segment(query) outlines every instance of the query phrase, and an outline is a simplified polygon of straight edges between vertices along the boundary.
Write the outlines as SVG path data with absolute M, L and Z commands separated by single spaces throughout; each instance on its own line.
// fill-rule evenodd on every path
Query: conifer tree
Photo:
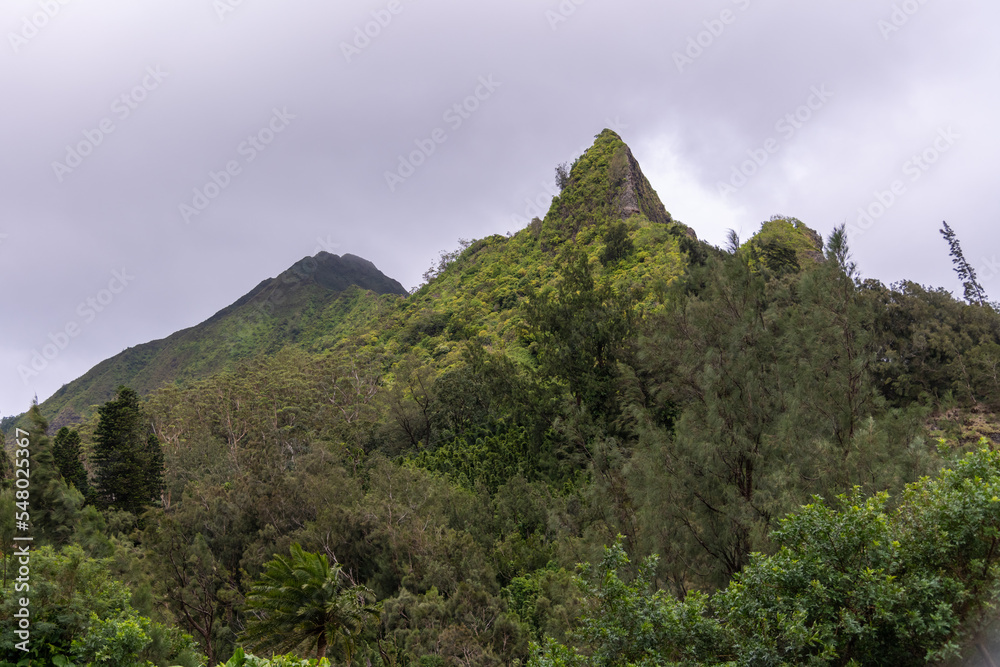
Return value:
M 661 566 L 682 592 L 697 578 L 707 585 L 721 585 L 745 566 L 751 553 L 768 549 L 767 533 L 774 519 L 815 493 L 824 497 L 855 484 L 872 491 L 888 488 L 921 472 L 922 459 L 916 448 L 907 448 L 905 431 L 890 431 L 875 422 L 886 410 L 872 376 L 879 351 L 874 304 L 859 284 L 843 230 L 837 229 L 829 241 L 827 261 L 809 263 L 797 273 L 782 274 L 755 270 L 752 246 L 730 245 L 734 253 L 709 264 L 704 289 L 697 295 L 678 298 L 668 312 L 646 320 L 636 353 L 639 378 L 649 378 L 649 403 L 637 401 L 640 437 L 628 469 L 645 539 L 666 556 Z
M 100 505 L 106 508 L 113 507 L 138 514 L 147 506 L 158 499 L 162 485 L 163 454 L 159 441 L 150 431 L 150 426 L 141 408 L 138 393 L 122 385 L 118 390 L 116 398 L 98 408 L 98 422 L 95 432 L 94 457 L 96 495 Z
M 35 401 L 29 410 L 28 417 L 30 421 L 29 434 L 31 453 L 31 522 L 41 538 L 54 544 L 61 545 L 69 541 L 76 527 L 83 501 L 82 494 L 66 484 L 61 475 L 54 456 L 52 440 L 46 434 L 48 426 Z
M 540 367 L 545 374 L 563 379 L 578 404 L 586 404 L 595 413 L 612 414 L 616 411 L 613 381 L 617 374 L 617 363 L 625 357 L 627 344 L 633 335 L 635 324 L 634 295 L 616 292 L 609 284 L 596 282 L 592 276 L 587 253 L 571 248 L 560 261 L 561 278 L 554 293 L 533 295 L 526 307 L 527 333 L 533 338 Z
M 950 253 L 956 272 L 963 284 L 965 300 L 970 304 L 985 305 L 987 301 L 985 292 L 979 283 L 974 269 L 966 259 L 956 235 L 947 222 L 943 222 L 943 227 L 940 232 L 950 246 Z
M 628 226 L 623 222 L 619 221 L 611 225 L 604 236 L 605 247 L 601 252 L 599 256 L 602 265 L 607 266 L 617 263 L 631 254 L 634 250 L 634 244 L 628 235 Z
M 91 492 L 87 473 L 81 460 L 81 439 L 78 432 L 67 427 L 62 427 L 53 439 L 53 454 L 60 472 L 67 484 L 73 484 L 87 499 Z

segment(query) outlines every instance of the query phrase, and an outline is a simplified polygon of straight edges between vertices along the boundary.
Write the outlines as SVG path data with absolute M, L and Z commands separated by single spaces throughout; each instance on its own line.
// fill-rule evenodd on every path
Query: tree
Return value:
M 42 416 L 37 403 L 33 403 L 28 414 L 31 423 L 29 440 L 31 444 L 31 519 L 33 526 L 37 528 L 41 537 L 56 545 L 66 544 L 79 526 L 80 512 L 84 499 L 79 491 L 67 485 L 60 473 L 54 454 L 52 439 L 47 436 L 48 423 Z
M 141 407 L 138 394 L 131 389 L 121 385 L 115 398 L 98 408 L 98 422 L 95 432 L 94 458 L 96 493 L 100 505 L 106 508 L 112 507 L 138 514 L 147 506 L 159 499 L 162 486 L 163 453 L 159 441 L 151 432 L 151 427 Z
M 774 274 L 765 264 L 755 271 L 751 247 L 732 244 L 736 252 L 707 265 L 705 283 L 699 294 L 680 297 L 663 314 L 648 318 L 638 345 L 637 372 L 647 382 L 636 401 L 640 437 L 627 470 L 648 547 L 664 555 L 663 568 L 681 593 L 696 581 L 720 587 L 748 563 L 751 552 L 769 550 L 768 534 L 773 521 L 813 494 L 830 496 L 857 483 L 869 491 L 898 487 L 926 470 L 923 448 L 911 447 L 917 431 L 904 416 L 889 415 L 873 378 L 879 350 L 876 303 L 857 285 L 842 229 L 830 238 L 827 262 L 804 261 L 801 272 Z
M 325 555 L 305 552 L 299 544 L 292 544 L 288 559 L 279 556 L 265 565 L 266 569 L 247 595 L 247 609 L 251 613 L 244 638 L 256 648 L 270 648 L 292 650 L 304 643 L 315 649 L 317 658 L 323 658 L 331 648 L 350 666 L 361 633 L 379 617 L 372 590 L 360 585 L 350 585 L 339 564 L 330 565 Z
M 628 226 L 623 222 L 619 221 L 612 224 L 608 229 L 604 236 L 604 240 L 605 246 L 598 257 L 603 266 L 608 266 L 616 263 L 629 256 L 634 250 L 634 244 L 628 235 Z
M 53 439 L 53 454 L 60 472 L 67 484 L 72 484 L 86 498 L 90 497 L 91 491 L 86 470 L 83 465 L 80 452 L 81 439 L 78 432 L 67 427 L 62 427 Z
M 585 610 L 571 636 L 572 640 L 586 649 L 584 653 L 549 640 L 542 647 L 534 646 L 535 653 L 528 665 L 535 667 L 651 667 L 665 665 L 715 664 L 714 655 L 727 652 L 728 637 L 719 622 L 708 616 L 708 596 L 694 592 L 679 601 L 652 584 L 658 558 L 654 554 L 639 564 L 637 575 L 631 580 L 622 577 L 631 565 L 620 536 L 615 544 L 606 548 L 598 572 L 592 577 L 590 565 L 583 565 L 577 582 L 587 600 Z
M 147 560 L 159 594 L 169 608 L 184 627 L 199 637 L 210 664 L 214 664 L 218 656 L 232 646 L 235 637 L 231 629 L 233 613 L 232 601 L 235 596 L 235 583 L 228 569 L 213 554 L 205 535 L 192 529 L 192 518 L 202 519 L 202 525 L 209 522 L 195 502 L 190 510 L 187 503 L 181 503 L 174 517 L 168 516 L 162 511 L 153 512 L 147 523 L 142 539 L 148 555 Z M 222 509 L 215 505 L 210 508 L 218 515 Z
M 965 300 L 970 304 L 986 305 L 987 301 L 985 292 L 979 283 L 974 269 L 965 257 L 955 233 L 947 223 L 943 221 L 943 226 L 940 232 L 950 246 L 950 252 L 956 273 L 963 284 Z
M 568 185 L 570 180 L 570 169 L 567 163 L 561 163 L 555 168 L 556 176 L 556 184 L 560 192 L 564 191 Z
M 857 489 L 828 505 L 820 497 L 783 521 L 773 537 L 782 547 L 774 556 L 757 556 L 712 603 L 735 637 L 742 653 L 758 657 L 756 664 L 921 665 L 956 657 L 962 644 L 967 644 L 993 606 L 1000 568 L 1000 453 L 987 449 L 985 439 L 981 451 L 970 453 L 934 478 L 925 478 L 907 486 L 894 509 L 889 506 L 886 492 L 864 499 Z
M 635 327 L 635 295 L 619 293 L 608 283 L 597 284 L 592 276 L 587 253 L 577 249 L 569 249 L 560 262 L 561 279 L 554 292 L 543 292 L 532 296 L 526 307 L 527 336 L 531 339 L 543 374 L 564 380 L 578 405 L 584 404 L 595 413 L 613 415 L 617 413 L 615 379 L 618 375 L 618 362 L 626 358 Z
M 634 584 L 627 583 L 617 574 L 628 562 L 619 544 L 607 550 L 598 579 L 586 589 L 588 609 L 572 634 L 576 647 L 550 641 L 531 658 L 533 667 L 729 665 L 830 665 L 903 667 L 932 664 L 958 657 L 993 613 L 1000 574 L 1000 454 L 989 449 L 984 438 L 981 451 L 970 453 L 934 478 L 924 478 L 907 486 L 893 508 L 885 492 L 865 498 L 858 488 L 828 504 L 821 497 L 784 519 L 772 537 L 781 547 L 774 555 L 753 554 L 750 563 L 719 593 L 710 598 L 695 592 L 678 601 L 652 589 L 648 579 L 654 564 L 647 560 Z
M 43 665 L 72 665 L 71 658 L 79 665 L 98 667 L 118 667 L 128 665 L 203 665 L 204 661 L 191 637 L 178 629 L 152 620 L 135 608 L 135 598 L 127 585 L 113 574 L 120 564 L 114 558 L 90 559 L 78 545 L 68 545 L 57 551 L 48 546 L 30 550 L 30 592 L 12 578 L 5 583 L 0 594 L 0 665 L 22 664 Z M 29 653 L 14 647 L 22 640 L 14 634 L 20 623 L 15 615 L 21 608 L 20 599 L 30 594 L 31 623 Z M 19 557 L 7 556 L 8 567 L 16 572 Z

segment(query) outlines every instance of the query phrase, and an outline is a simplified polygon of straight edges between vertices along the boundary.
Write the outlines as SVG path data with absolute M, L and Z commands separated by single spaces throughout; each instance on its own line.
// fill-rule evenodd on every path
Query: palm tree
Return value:
M 378 618 L 378 606 L 374 604 L 374 593 L 363 585 L 350 585 L 339 564 L 330 565 L 325 555 L 305 552 L 298 543 L 290 546 L 290 559 L 279 556 L 265 564 L 265 571 L 247 595 L 247 608 L 251 613 L 243 639 L 256 649 L 273 649 L 289 652 L 304 643 L 316 650 L 316 659 L 325 657 L 331 646 L 339 653 L 338 657 L 350 665 L 360 633 Z

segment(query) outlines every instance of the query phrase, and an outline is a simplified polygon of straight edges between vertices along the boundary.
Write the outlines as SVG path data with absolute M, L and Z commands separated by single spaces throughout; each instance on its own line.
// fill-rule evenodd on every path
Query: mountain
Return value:
M 530 343 L 520 335 L 523 325 L 521 309 L 532 293 L 547 293 L 557 285 L 562 254 L 569 248 L 584 249 L 599 278 L 622 288 L 629 284 L 646 294 L 640 307 L 646 310 L 663 305 L 667 287 L 682 277 L 690 261 L 699 261 L 712 249 L 698 240 L 694 230 L 671 217 L 629 148 L 617 133 L 606 129 L 596 136 L 594 145 L 573 163 L 560 194 L 554 198 L 546 217 L 508 237 L 496 235 L 479 240 L 441 258 L 428 283 L 408 299 L 396 299 L 407 291 L 366 260 L 349 254 L 340 257 L 324 252 L 303 259 L 275 278 L 265 280 L 246 295 L 202 323 L 163 339 L 128 348 L 60 389 L 40 406 L 55 428 L 87 418 L 95 405 L 110 399 L 122 383 L 144 395 L 168 383 L 208 377 L 253 356 L 273 354 L 288 344 L 314 350 L 349 346 L 358 353 L 397 355 L 408 350 L 428 355 L 441 367 L 459 360 L 463 342 L 472 340 L 531 366 Z M 627 248 L 615 262 L 603 262 L 614 228 Z M 377 310 L 388 299 L 395 305 Z
M 323 345 L 324 338 L 338 338 L 343 328 L 353 326 L 372 306 L 407 294 L 401 284 L 385 275 L 370 261 L 350 254 L 340 256 L 321 251 L 314 257 L 304 258 L 275 278 L 264 280 L 243 297 L 198 325 L 179 331 L 166 338 L 131 347 L 99 364 L 79 378 L 62 387 L 40 406 L 45 414 L 51 416 L 53 428 L 79 421 L 89 415 L 91 408 L 112 398 L 117 387 L 124 384 L 144 395 L 170 382 L 199 379 L 231 367 L 240 360 L 262 354 L 272 354 L 287 345 Z
M 312 351 L 335 348 L 370 356 L 410 354 L 425 355 L 440 369 L 459 362 L 465 344 L 470 341 L 531 367 L 533 342 L 523 336 L 523 308 L 533 295 L 544 296 L 556 291 L 567 251 L 584 251 L 596 279 L 614 288 L 643 294 L 637 309 L 648 313 L 664 306 L 670 286 L 683 279 L 690 265 L 701 263 L 716 249 L 700 241 L 693 229 L 674 219 L 648 181 L 634 155 L 618 134 L 605 129 L 568 170 L 546 216 L 510 236 L 495 235 L 469 243 L 453 253 L 444 253 L 424 286 L 408 298 L 402 286 L 379 271 L 371 262 L 349 254 L 340 257 L 324 252 L 303 259 L 275 278 L 265 280 L 246 295 L 202 323 L 159 340 L 132 347 L 92 368 L 88 373 L 61 388 L 40 406 L 56 428 L 88 417 L 93 406 L 108 400 L 122 383 L 145 395 L 170 382 L 201 379 L 232 367 L 241 360 L 274 353 L 290 344 Z M 765 263 L 822 258 L 822 239 L 798 220 L 781 218 L 766 222 L 752 240 Z
M 650 185 L 627 145 L 614 131 L 605 130 L 597 136 L 594 145 L 574 162 L 560 192 L 553 200 L 545 219 L 535 219 L 525 228 L 509 236 L 494 235 L 468 244 L 456 252 L 443 255 L 428 283 L 400 304 L 390 321 L 369 336 L 368 350 L 396 354 L 414 350 L 427 354 L 442 368 L 458 361 L 465 341 L 471 341 L 530 366 L 534 363 L 529 352 L 532 343 L 523 337 L 523 307 L 534 296 L 549 294 L 558 287 L 567 252 L 584 252 L 596 279 L 620 290 L 634 290 L 644 293 L 640 308 L 647 311 L 664 305 L 668 287 L 680 279 L 691 262 L 700 262 L 713 248 L 699 241 L 694 231 L 673 218 Z
M 105 491 L 84 508 L 82 471 L 98 482 L 120 463 L 100 454 L 123 427 L 104 415 L 48 439 L 38 409 L 30 417 L 33 545 L 73 543 L 60 558 L 39 549 L 38 586 L 62 585 L 78 619 L 101 618 L 108 604 L 88 592 L 87 571 L 121 578 L 212 660 L 163 654 L 156 664 L 217 665 L 244 650 L 314 654 L 317 642 L 260 630 L 260 619 L 300 617 L 299 609 L 245 607 L 276 582 L 299 589 L 309 610 L 322 614 L 332 600 L 379 601 L 370 628 L 329 639 L 362 663 L 377 665 L 569 665 L 601 657 L 603 663 L 767 664 L 915 664 L 972 647 L 1000 580 L 996 533 L 1000 487 L 1000 310 L 906 282 L 889 286 L 859 278 L 842 226 L 825 240 L 795 217 L 775 216 L 742 243 L 733 233 L 725 250 L 709 246 L 669 213 L 621 137 L 607 130 L 569 168 L 558 168 L 559 191 L 546 215 L 516 233 L 466 242 L 442 257 L 410 295 L 366 261 L 348 255 L 307 257 L 198 326 L 124 352 L 72 383 L 43 407 L 66 423 L 125 382 L 142 392 L 143 433 L 125 433 L 147 455 L 125 460 L 127 478 L 161 493 L 135 523 Z M 66 629 L 59 601 L 37 606 L 42 620 L 63 631 L 46 637 L 45 650 L 65 655 L 134 622 L 127 617 Z M 0 464 L 0 501 L 13 525 L 15 462 L 27 461 L 20 442 Z M 307 581 L 278 572 L 294 561 L 322 574 Z M 0 641 L 0 663 L 21 657 Z M 14 619 L 0 607 L 0 637 Z

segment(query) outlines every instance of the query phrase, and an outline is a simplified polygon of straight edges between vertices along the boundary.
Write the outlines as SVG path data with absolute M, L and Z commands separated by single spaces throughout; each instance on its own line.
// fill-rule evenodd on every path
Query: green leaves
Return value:
M 756 553 L 723 591 L 709 599 L 695 592 L 678 601 L 652 588 L 649 578 L 656 561 L 645 560 L 632 584 L 623 580 L 619 573 L 630 564 L 619 543 L 607 549 L 598 575 L 586 587 L 590 606 L 574 635 L 579 651 L 550 642 L 535 653 L 532 665 L 613 665 L 724 664 L 745 665 L 921 665 L 958 656 L 963 643 L 975 634 L 982 613 L 991 608 L 1000 587 L 1000 453 L 984 449 L 966 456 L 934 479 L 924 479 L 907 486 L 897 507 L 890 509 L 886 492 L 864 498 L 858 488 L 828 504 L 819 498 L 782 522 L 771 538 L 781 547 L 772 557 Z
M 635 325 L 634 300 L 630 294 L 617 292 L 606 283 L 599 283 L 592 277 L 587 254 L 578 250 L 567 252 L 561 263 L 561 279 L 554 293 L 535 294 L 525 309 L 528 330 L 535 341 L 534 348 L 543 374 L 564 380 L 578 404 L 583 403 L 597 413 L 608 415 L 614 412 L 614 379 L 617 374 L 616 362 L 622 357 L 631 339 Z
M 116 397 L 98 408 L 98 423 L 96 428 L 93 460 L 97 496 L 102 507 L 122 509 L 137 514 L 152 503 L 159 500 L 162 486 L 163 456 L 159 441 L 152 433 L 147 419 L 141 407 L 138 393 L 122 385 L 118 390 Z
M 53 454 L 60 473 L 68 484 L 73 484 L 80 493 L 87 499 L 91 492 L 87 474 L 81 459 L 81 439 L 79 433 L 64 426 L 58 431 L 53 441 Z
M 318 660 L 304 660 L 291 655 L 276 655 L 268 659 L 244 653 L 243 647 L 238 647 L 230 659 L 223 667 L 330 667 L 330 662 L 325 657 Z
M 80 548 L 74 545 L 55 551 L 48 547 L 30 551 L 30 591 L 12 578 L 7 581 L 0 597 L 0 660 L 20 661 L 24 654 L 15 647 L 16 610 L 19 598 L 29 596 L 31 604 L 31 651 L 28 655 L 35 664 L 49 664 L 67 667 L 89 665 L 96 667 L 115 667 L 145 665 L 148 659 L 158 663 L 191 665 L 203 663 L 205 658 L 198 654 L 192 638 L 141 615 L 132 605 L 132 595 L 127 586 L 109 574 L 120 565 L 113 558 L 89 559 Z M 14 573 L 20 564 L 17 556 L 7 556 L 7 567 Z
M 967 303 L 985 306 L 987 302 L 986 293 L 978 281 L 974 268 L 966 259 L 962 250 L 956 234 L 947 222 L 942 222 L 943 226 L 940 232 L 949 245 L 950 251 L 955 270 L 963 284 L 964 292 L 964 297 Z
M 247 595 L 247 609 L 251 612 L 245 637 L 252 646 L 264 648 L 294 649 L 303 644 L 316 651 L 317 659 L 325 657 L 328 650 L 333 649 L 337 656 L 350 662 L 362 632 L 378 619 L 378 607 L 374 605 L 374 594 L 364 586 L 349 584 L 339 564 L 330 565 L 325 555 L 305 552 L 299 544 L 292 544 L 289 558 L 278 557 L 266 564 L 266 569 Z
M 616 667 L 622 665 L 641 667 L 676 665 L 717 664 L 714 656 L 726 653 L 727 638 L 722 626 L 707 614 L 708 597 L 694 592 L 681 602 L 655 588 L 651 580 L 656 567 L 656 557 L 649 557 L 639 564 L 637 574 L 630 580 L 623 578 L 631 564 L 622 546 L 622 537 L 614 545 L 605 549 L 604 557 L 596 573 L 591 574 L 589 567 L 584 566 L 579 581 L 589 600 L 588 607 L 571 638 L 582 650 L 569 648 L 552 641 L 535 647 L 530 666 L 535 667 Z

